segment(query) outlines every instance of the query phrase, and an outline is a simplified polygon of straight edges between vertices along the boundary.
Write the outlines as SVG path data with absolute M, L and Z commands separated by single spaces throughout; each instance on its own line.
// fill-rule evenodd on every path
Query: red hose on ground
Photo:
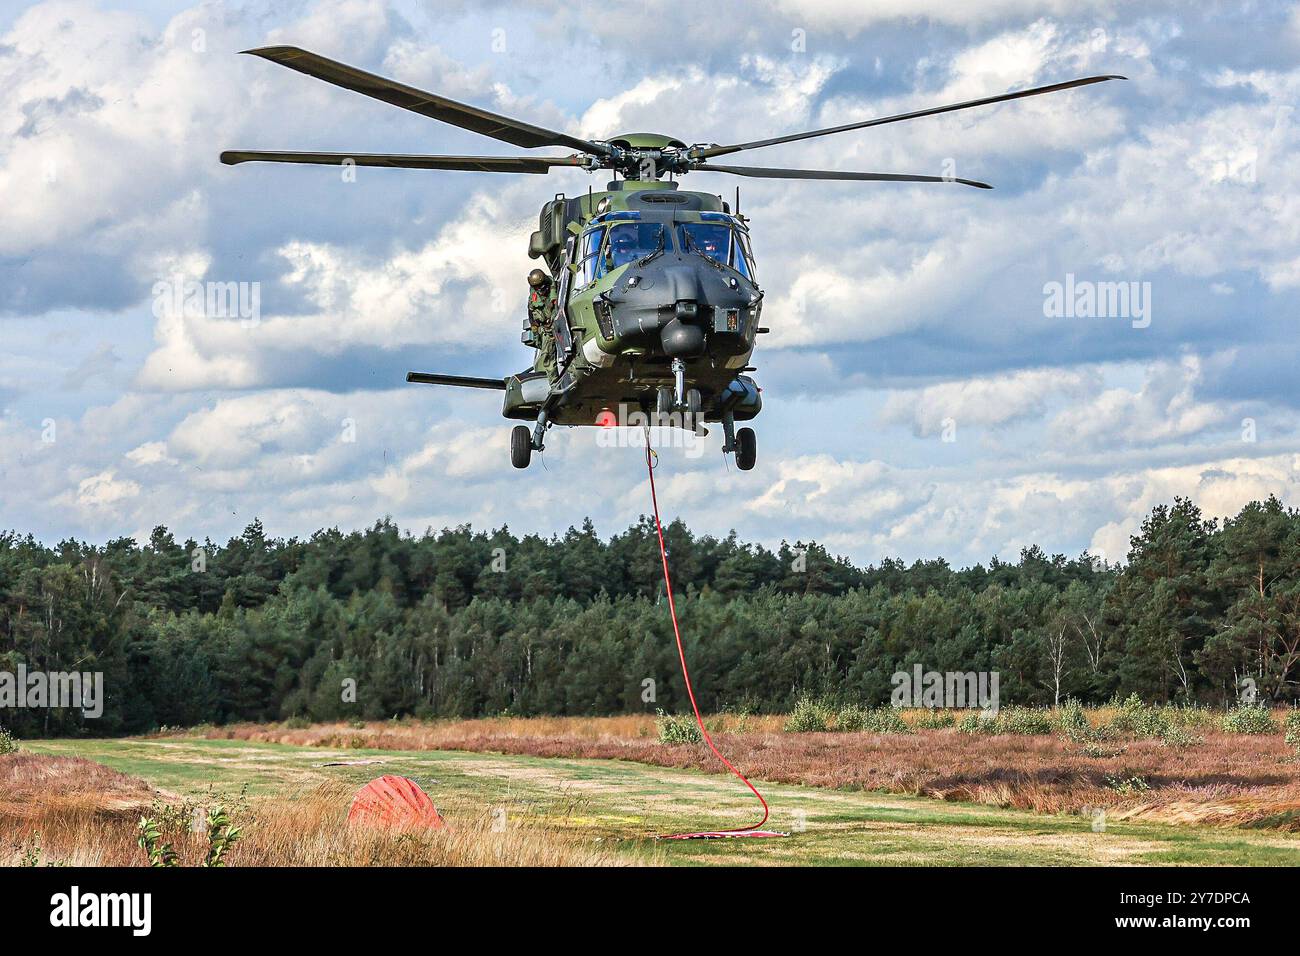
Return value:
M 749 788 L 762 805 L 763 817 L 756 823 L 746 827 L 689 833 L 662 835 L 661 839 L 707 838 L 713 836 L 739 835 L 770 836 L 784 835 L 759 830 L 768 820 L 770 812 L 767 802 L 759 791 L 742 772 L 735 767 L 717 748 L 706 728 L 696 701 L 685 655 L 679 624 L 676 613 L 665 541 L 658 508 L 654 477 L 655 466 L 647 428 L 646 437 L 646 460 L 657 534 L 670 613 L 684 680 L 698 726 L 703 738 L 715 756 L 738 778 Z

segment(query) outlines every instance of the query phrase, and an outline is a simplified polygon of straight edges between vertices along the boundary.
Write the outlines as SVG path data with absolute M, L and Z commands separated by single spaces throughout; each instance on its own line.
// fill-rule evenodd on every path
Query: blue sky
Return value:
M 608 535 L 648 509 L 648 490 L 637 450 L 599 447 L 588 429 L 553 432 L 543 466 L 513 471 L 497 396 L 406 386 L 408 368 L 500 375 L 529 361 L 517 338 L 525 298 L 526 242 L 541 201 L 605 181 L 570 169 L 545 178 L 365 169 L 350 183 L 330 168 L 219 165 L 223 148 L 505 153 L 512 148 L 325 85 L 237 51 L 289 42 L 457 99 L 591 138 L 648 128 L 692 142 L 750 140 L 1098 73 L 1124 73 L 1130 81 L 751 152 L 746 163 L 960 175 L 993 182 L 992 193 L 948 186 L 743 181 L 771 334 L 754 357 L 765 393 L 756 470 L 743 474 L 724 464 L 716 434 L 701 457 L 664 450 L 661 500 L 699 530 L 775 542 L 813 537 L 861 561 L 943 555 L 958 564 L 1014 555 L 1025 545 L 1118 558 L 1149 507 L 1188 494 L 1217 516 L 1271 492 L 1294 504 L 1300 479 L 1295 379 L 1300 266 L 1299 134 L 1300 16 L 1296 4 L 1022 0 L 984 2 L 804 0 L 740 3 L 454 3 L 312 0 L 273 4 L 84 1 L 4 6 L 0 38 L 0 524 L 45 538 L 143 536 L 162 522 L 182 536 L 225 538 L 258 515 L 275 535 L 364 526 L 387 514 L 412 531 L 464 523 L 552 533 L 591 515 Z M 1068 279 L 1149 289 L 1149 318 L 1046 316 L 1044 287 Z M 260 322 L 176 312 L 159 304 L 157 289 L 176 280 L 260 283 Z M 731 192 L 735 182 L 696 172 L 683 187 Z

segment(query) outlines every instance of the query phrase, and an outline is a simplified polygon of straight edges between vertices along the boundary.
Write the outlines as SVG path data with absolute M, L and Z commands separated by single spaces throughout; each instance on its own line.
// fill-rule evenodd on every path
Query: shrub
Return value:
M 1277 732 L 1277 727 L 1267 707 L 1252 705 L 1241 705 L 1225 714 L 1222 720 L 1222 728 L 1225 732 L 1246 735 L 1265 735 Z
M 1000 710 L 994 719 L 995 729 L 991 732 L 1001 734 L 1031 736 L 1051 734 L 1052 730 L 1052 723 L 1048 712 L 1040 709 L 1025 707 L 1013 707 Z
M 661 710 L 657 710 L 656 725 L 659 743 L 676 745 L 683 744 L 697 744 L 702 742 L 702 736 L 698 725 L 693 715 L 679 715 L 669 714 Z
M 157 821 L 146 817 L 141 817 L 138 824 L 138 845 L 145 853 L 149 866 L 153 868 L 168 868 L 180 866 L 179 859 L 170 843 L 163 842 L 162 829 Z
M 995 735 L 1012 735 L 1027 736 L 1051 734 L 1053 726 L 1051 717 L 1048 711 L 1027 707 L 1010 707 L 1001 709 L 996 715 L 978 711 L 972 711 L 963 716 L 956 726 L 960 732 L 975 734 L 979 733 Z
M 208 837 L 208 849 L 202 867 L 221 868 L 225 866 L 225 856 L 241 837 L 241 829 L 232 824 L 229 814 L 224 806 L 218 806 L 209 810 L 206 819 L 206 830 Z
M 963 716 L 957 723 L 957 728 L 959 732 L 971 734 L 986 733 L 996 732 L 992 729 L 996 722 L 996 717 L 986 716 L 980 711 L 971 711 Z
M 868 712 L 864 729 L 880 734 L 909 734 L 911 729 L 896 710 L 891 707 L 882 707 Z
M 1170 721 L 1162 709 L 1148 706 L 1134 693 L 1119 704 L 1119 711 L 1111 721 L 1109 726 L 1115 731 L 1131 734 L 1140 738 L 1162 737 L 1169 729 Z
M 20 748 L 17 741 L 9 731 L 0 725 L 0 756 L 11 754 L 18 752 Z
M 1181 748 L 1193 746 L 1204 742 L 1204 736 L 1194 735 L 1183 726 L 1171 725 L 1166 730 L 1160 739 L 1165 746 L 1173 748 Z
M 1218 714 L 1210 708 L 1194 704 L 1185 703 L 1174 705 L 1167 705 L 1162 709 L 1162 713 L 1169 725 L 1175 727 L 1205 729 L 1218 725 Z
M 1125 776 L 1106 777 L 1106 785 L 1113 791 L 1124 796 L 1130 796 L 1150 791 L 1150 786 L 1141 775 L 1131 773 Z
M 1300 710 L 1293 710 L 1288 713 L 1284 723 L 1285 738 L 1285 742 L 1295 750 L 1297 757 L 1300 757 Z
M 797 733 L 808 732 L 818 732 L 826 730 L 830 719 L 829 709 L 820 701 L 807 696 L 802 696 L 797 701 L 784 727 L 784 731 Z
M 1087 757 L 1101 759 L 1107 759 L 1123 755 L 1128 749 L 1123 745 L 1108 745 L 1097 740 L 1085 742 L 1078 752 Z
M 913 720 L 912 727 L 919 730 L 942 729 L 953 727 L 956 723 L 956 719 L 951 711 L 935 709 L 926 709 Z
M 1075 742 L 1081 742 L 1091 740 L 1095 737 L 1094 731 L 1080 702 L 1074 699 L 1070 699 L 1055 712 L 1056 726 L 1059 733 L 1068 740 Z
M 871 712 L 866 708 L 856 704 L 849 704 L 839 709 L 835 716 L 835 729 L 839 731 L 851 732 L 864 730 L 868 728 L 868 724 L 871 718 Z

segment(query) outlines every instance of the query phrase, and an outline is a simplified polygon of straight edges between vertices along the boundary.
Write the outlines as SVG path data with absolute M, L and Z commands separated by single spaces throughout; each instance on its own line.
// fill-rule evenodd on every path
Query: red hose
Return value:
M 647 429 L 646 438 L 646 460 L 657 534 L 669 606 L 675 638 L 685 684 L 700 732 L 714 755 L 738 778 L 743 782 L 760 802 L 763 809 L 762 818 L 756 823 L 746 827 L 708 831 L 713 834 L 736 834 L 759 830 L 768 820 L 770 811 L 766 800 L 750 780 L 719 751 L 706 728 L 696 701 L 685 656 L 679 624 L 676 613 L 665 542 L 657 501 L 654 478 L 654 466 Z M 708 835 L 705 833 L 665 834 L 663 838 L 680 838 Z

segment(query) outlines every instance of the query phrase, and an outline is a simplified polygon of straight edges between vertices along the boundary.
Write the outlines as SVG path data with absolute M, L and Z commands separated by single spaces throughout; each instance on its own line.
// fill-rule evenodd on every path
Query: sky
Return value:
M 218 164 L 223 148 L 507 154 L 514 148 L 339 89 L 238 51 L 290 43 L 455 99 L 587 138 L 652 129 L 692 143 L 748 141 L 1101 73 L 1129 79 L 1000 105 L 756 150 L 734 160 L 760 165 L 957 175 L 993 183 L 992 192 L 945 184 L 740 181 L 771 330 L 753 356 L 764 397 L 755 470 L 742 474 L 723 456 L 717 427 L 700 454 L 664 447 L 656 480 L 666 518 L 680 516 L 697 531 L 775 544 L 813 539 L 860 562 L 941 556 L 958 565 L 1016 556 L 1024 546 L 1121 560 L 1145 513 L 1181 494 L 1217 517 L 1270 494 L 1300 503 L 1297 306 L 1300 302 L 1300 165 L 1300 6 L 1282 1 L 1184 4 L 1159 0 L 888 0 L 403 2 L 384 0 L 4 2 L 0 21 L 0 525 L 44 540 L 146 537 L 159 524 L 183 538 L 225 540 L 257 517 L 277 537 L 365 527 L 386 515 L 411 532 L 468 524 L 552 535 L 590 516 L 603 536 L 621 531 L 650 509 L 641 451 L 598 445 L 594 429 L 555 429 L 527 472 L 511 469 L 499 394 L 406 385 L 408 369 L 501 376 L 531 363 L 518 337 L 526 299 L 527 241 L 544 200 L 601 188 L 609 174 L 563 169 L 548 177 L 362 168 L 351 182 L 329 167 Z M 188 307 L 173 294 L 190 282 L 241 284 L 245 317 Z M 682 186 L 731 195 L 736 179 L 697 171 Z M 1131 294 L 1091 311 L 1074 297 L 1108 285 Z

